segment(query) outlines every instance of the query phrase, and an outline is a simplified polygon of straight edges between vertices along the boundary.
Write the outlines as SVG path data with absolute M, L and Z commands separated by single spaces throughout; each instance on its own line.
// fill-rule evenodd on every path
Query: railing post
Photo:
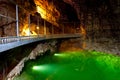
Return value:
M 29 31 L 28 36 L 30 36 L 30 21 L 31 23 L 30 18 L 30 14 L 28 14 L 28 27 Z
M 40 31 L 39 20 L 39 18 L 37 18 L 37 31 L 39 33 L 37 33 L 39 37 Z
M 54 34 L 54 28 L 52 24 L 52 34 Z
M 17 38 L 19 35 L 19 24 L 18 11 L 18 5 L 16 5 L 16 32 Z
M 52 36 L 54 33 L 54 27 L 52 23 Z M 53 0 L 52 1 L 52 5 L 54 5 L 53 2 Z M 53 20 L 53 16 L 51 16 L 52 20 Z M 55 22 L 53 22 L 53 23 L 54 23 Z
M 74 34 L 76 34 L 77 33 L 77 29 L 75 23 L 76 22 L 73 22 L 74 26 L 74 31 L 75 29 Z
M 46 35 L 46 23 L 44 19 L 44 35 Z
M 64 24 L 63 26 L 63 35 L 64 33 Z
M 46 22 L 44 18 L 44 35 L 48 34 L 47 33 L 46 26 Z M 47 17 L 47 12 L 46 10 L 45 16 Z M 47 11 L 47 7 L 45 7 L 46 9 Z

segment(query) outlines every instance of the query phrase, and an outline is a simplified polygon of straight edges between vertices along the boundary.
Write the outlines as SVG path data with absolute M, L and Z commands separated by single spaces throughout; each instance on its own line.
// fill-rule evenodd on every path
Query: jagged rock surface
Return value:
M 12 71 L 11 69 L 11 71 L 7 76 L 7 80 L 13 80 L 15 76 L 19 75 L 22 70 L 24 66 L 24 63 L 29 60 L 34 59 L 36 59 L 37 56 L 44 55 L 45 52 L 49 50 L 50 50 L 51 53 L 55 52 L 56 48 L 56 43 L 58 42 L 54 41 L 49 42 L 43 43 L 38 44 L 36 48 L 32 50 L 32 51 L 28 56 L 23 58 L 15 67 Z

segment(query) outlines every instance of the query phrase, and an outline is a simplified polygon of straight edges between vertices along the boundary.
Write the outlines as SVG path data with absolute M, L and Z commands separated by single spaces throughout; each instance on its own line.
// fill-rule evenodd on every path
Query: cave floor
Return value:
M 47 54 L 43 56 L 37 57 L 37 59 L 36 60 L 32 60 L 25 63 L 25 67 L 24 67 L 22 72 L 21 75 L 18 76 L 13 79 L 16 80 L 120 80 L 120 75 L 119 77 L 120 71 L 120 57 L 115 55 L 103 53 L 102 52 L 90 51 L 81 51 L 77 52 L 66 52 L 56 53 L 53 55 L 49 55 Z

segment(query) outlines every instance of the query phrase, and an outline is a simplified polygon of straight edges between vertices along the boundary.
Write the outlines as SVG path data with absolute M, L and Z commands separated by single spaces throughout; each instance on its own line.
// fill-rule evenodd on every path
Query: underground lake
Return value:
M 116 55 L 104 53 L 103 52 L 91 51 L 76 51 L 71 52 L 63 52 L 55 53 L 51 55 L 48 54 L 50 53 L 46 53 L 45 55 L 37 57 L 38 58 L 34 60 L 30 60 L 26 62 L 22 72 L 21 71 L 21 75 L 15 77 L 14 80 L 120 80 L 120 57 Z

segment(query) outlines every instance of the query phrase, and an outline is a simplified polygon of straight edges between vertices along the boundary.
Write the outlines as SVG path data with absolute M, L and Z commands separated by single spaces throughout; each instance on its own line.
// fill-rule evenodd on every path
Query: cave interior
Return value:
M 120 0 L 0 0 L 0 37 L 15 36 L 16 36 L 16 10 L 16 5 L 18 5 L 19 29 L 19 36 L 28 36 L 28 27 L 30 24 L 30 35 L 33 35 L 44 34 L 44 25 L 47 27 L 46 32 L 46 34 L 59 34 L 63 33 L 63 26 L 64 28 L 64 33 L 69 34 L 79 33 L 83 35 L 83 39 L 92 42 L 100 42 L 100 44 L 104 44 L 104 45 L 108 46 L 108 43 L 113 46 L 117 46 L 118 52 L 115 48 L 116 53 L 114 54 L 120 54 Z M 13 67 L 16 63 L 18 63 L 21 57 L 25 56 L 24 54 L 20 57 L 16 56 L 18 55 L 17 53 L 21 54 L 21 50 L 26 52 L 24 48 L 19 48 L 14 51 L 15 50 L 13 50 L 0 54 L 0 74 L 3 74 L 3 68 L 7 71 L 4 74 L 7 74 Z M 4 67 L 10 65 L 9 69 L 8 69 Z M 13 57 L 17 57 L 14 60 Z M 11 60 L 13 62 L 10 64 Z M 54 28 L 54 31 L 51 30 Z M 112 47 L 108 48 L 111 49 L 111 48 Z M 9 54 L 7 53 L 11 53 L 11 54 Z M 16 53 L 14 54 L 12 54 L 12 53 Z

